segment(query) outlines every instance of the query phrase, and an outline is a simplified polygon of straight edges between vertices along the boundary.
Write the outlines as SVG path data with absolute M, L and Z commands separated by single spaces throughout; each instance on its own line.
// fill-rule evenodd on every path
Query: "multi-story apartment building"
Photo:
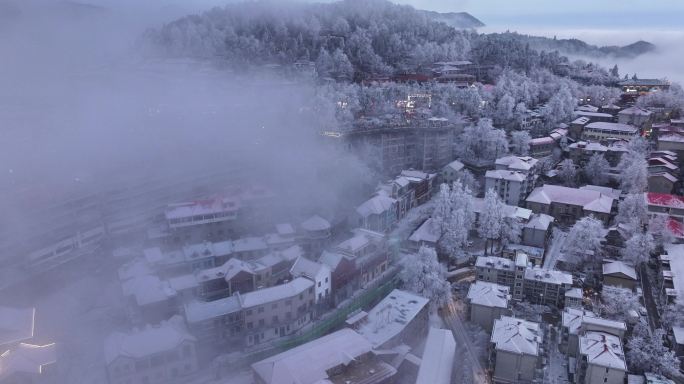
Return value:
M 581 138 L 584 140 L 591 140 L 598 141 L 610 139 L 618 139 L 629 140 L 634 137 L 639 133 L 639 129 L 634 126 L 626 124 L 609 122 L 593 122 L 585 125 Z
M 380 190 L 372 197 L 360 205 L 355 210 L 355 214 L 351 221 L 361 228 L 382 233 L 388 231 L 397 220 L 398 201 L 392 198 L 384 191 Z
M 533 383 L 541 363 L 541 355 L 543 340 L 543 334 L 540 324 L 512 317 L 504 316 L 494 321 L 490 346 L 490 362 L 493 367 L 492 379 L 494 383 Z
M 252 346 L 290 335 L 310 323 L 314 315 L 315 294 L 314 281 L 300 277 L 284 284 L 258 290 L 244 294 L 237 294 L 218 300 L 207 302 L 196 301 L 185 305 L 186 320 L 191 330 L 202 342 L 215 345 L 229 345 L 236 348 Z
M 627 369 L 621 338 L 609 333 L 602 332 L 588 331 L 581 336 L 579 342 L 580 356 L 576 361 L 575 382 L 585 384 L 598 384 L 602 383 L 613 384 L 623 384 L 625 380 Z
M 595 153 L 596 154 L 602 155 L 608 162 L 612 167 L 617 166 L 622 156 L 627 150 L 624 141 L 619 141 L 606 145 L 596 142 L 579 141 L 569 145 L 568 147 L 570 159 L 578 166 L 583 167 Z
M 609 333 L 621 339 L 627 330 L 626 324 L 623 322 L 600 318 L 593 312 L 579 308 L 565 308 L 562 314 L 561 322 L 562 326 L 561 331 L 561 339 L 560 348 L 568 355 L 572 357 L 577 357 L 580 353 L 580 337 L 585 333 L 591 331 Z
M 326 304 L 331 296 L 332 281 L 330 268 L 323 263 L 315 262 L 303 257 L 299 257 L 290 270 L 290 274 L 293 278 L 302 277 L 306 277 L 314 282 L 315 303 L 321 305 Z
M 554 217 L 557 223 L 564 225 L 571 225 L 579 219 L 585 216 L 592 215 L 606 223 L 610 220 L 612 213 L 616 207 L 616 198 L 611 194 L 607 194 L 595 189 L 579 188 L 573 188 L 555 185 L 544 185 L 533 190 L 526 200 L 527 207 L 536 213 L 543 213 Z
M 559 306 L 563 306 L 565 293 L 572 285 L 572 276 L 564 272 L 553 270 L 547 270 L 532 266 L 524 254 L 517 254 L 516 261 L 494 256 L 481 256 L 476 259 L 476 280 L 494 283 L 508 287 L 512 292 L 513 299 L 518 300 L 524 299 L 532 303 Z
M 110 335 L 105 342 L 105 358 L 109 383 L 114 384 L 141 383 L 166 383 L 181 382 L 183 377 L 196 371 L 198 366 L 196 347 L 196 338 L 189 333 L 185 327 L 183 320 L 180 316 L 175 316 L 159 325 L 127 333 L 116 332 Z
M 488 332 L 491 332 L 495 320 L 503 316 L 509 316 L 511 311 L 509 302 L 511 298 L 510 293 L 510 288 L 506 286 L 480 281 L 475 281 L 470 287 L 467 296 L 469 307 L 469 320 L 478 325 Z
M 505 170 L 490 170 L 485 173 L 485 190 L 494 190 L 505 203 L 511 205 L 521 205 L 534 186 L 534 179 L 521 172 Z
M 455 181 L 459 179 L 461 176 L 465 167 L 463 163 L 458 160 L 454 160 L 445 166 L 442 170 L 440 174 L 440 182 L 449 184 L 450 185 Z

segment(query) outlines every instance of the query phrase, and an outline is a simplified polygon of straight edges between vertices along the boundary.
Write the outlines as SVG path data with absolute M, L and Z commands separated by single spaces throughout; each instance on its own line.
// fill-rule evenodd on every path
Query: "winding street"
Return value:
M 443 309 L 442 316 L 444 321 L 452 332 L 458 344 L 459 345 L 464 345 L 467 352 L 466 358 L 470 360 L 473 371 L 473 378 L 475 383 L 480 384 L 486 384 L 490 383 L 487 373 L 479 359 L 476 351 L 463 325 L 463 321 L 461 317 L 461 308 L 456 301 L 452 301 Z

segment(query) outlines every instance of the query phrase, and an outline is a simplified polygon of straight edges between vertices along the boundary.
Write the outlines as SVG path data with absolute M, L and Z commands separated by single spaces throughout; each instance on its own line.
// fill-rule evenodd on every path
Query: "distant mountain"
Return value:
M 483 27 L 486 25 L 475 17 L 466 12 L 456 12 L 442 13 L 431 11 L 421 11 L 434 21 L 442 22 L 454 28 L 461 29 L 471 29 Z
M 589 44 L 579 39 L 560 39 L 520 34 L 513 32 L 507 32 L 501 34 L 517 40 L 525 44 L 529 44 L 530 47 L 537 50 L 551 52 L 557 50 L 560 54 L 574 56 L 599 57 L 611 56 L 625 58 L 632 58 L 652 51 L 657 48 L 654 44 L 644 41 L 639 41 L 626 46 L 605 46 L 601 47 Z

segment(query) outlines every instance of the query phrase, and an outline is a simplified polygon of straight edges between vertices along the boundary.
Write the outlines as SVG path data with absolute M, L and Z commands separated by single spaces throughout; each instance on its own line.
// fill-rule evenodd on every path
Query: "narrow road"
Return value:
M 639 269 L 640 278 L 642 289 L 642 293 L 644 301 L 644 305 L 647 310 L 648 314 L 648 322 L 650 327 L 652 331 L 660 327 L 660 320 L 658 312 L 657 307 L 653 298 L 653 291 L 652 286 L 647 269 L 649 267 L 644 263 L 642 263 Z
M 463 321 L 460 314 L 461 311 L 455 301 L 451 301 L 444 309 L 443 316 L 444 321 L 452 331 L 458 344 L 464 346 L 467 352 L 466 358 L 471 362 L 471 366 L 473 370 L 473 374 L 474 382 L 478 384 L 489 384 L 490 382 L 486 372 L 481 363 L 474 347 L 463 325 Z
M 556 230 L 552 239 L 552 243 L 548 250 L 545 258 L 543 264 L 543 268 L 549 270 L 554 269 L 562 248 L 565 242 L 568 233 L 558 230 Z

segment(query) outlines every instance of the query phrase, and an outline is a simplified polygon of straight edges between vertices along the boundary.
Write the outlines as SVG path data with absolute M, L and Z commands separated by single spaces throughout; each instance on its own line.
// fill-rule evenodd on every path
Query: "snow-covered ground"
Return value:
M 556 229 L 553 233 L 551 241 L 551 245 L 548 250 L 543 265 L 543 269 L 555 269 L 555 266 L 561 255 L 567 236 L 567 232 Z

